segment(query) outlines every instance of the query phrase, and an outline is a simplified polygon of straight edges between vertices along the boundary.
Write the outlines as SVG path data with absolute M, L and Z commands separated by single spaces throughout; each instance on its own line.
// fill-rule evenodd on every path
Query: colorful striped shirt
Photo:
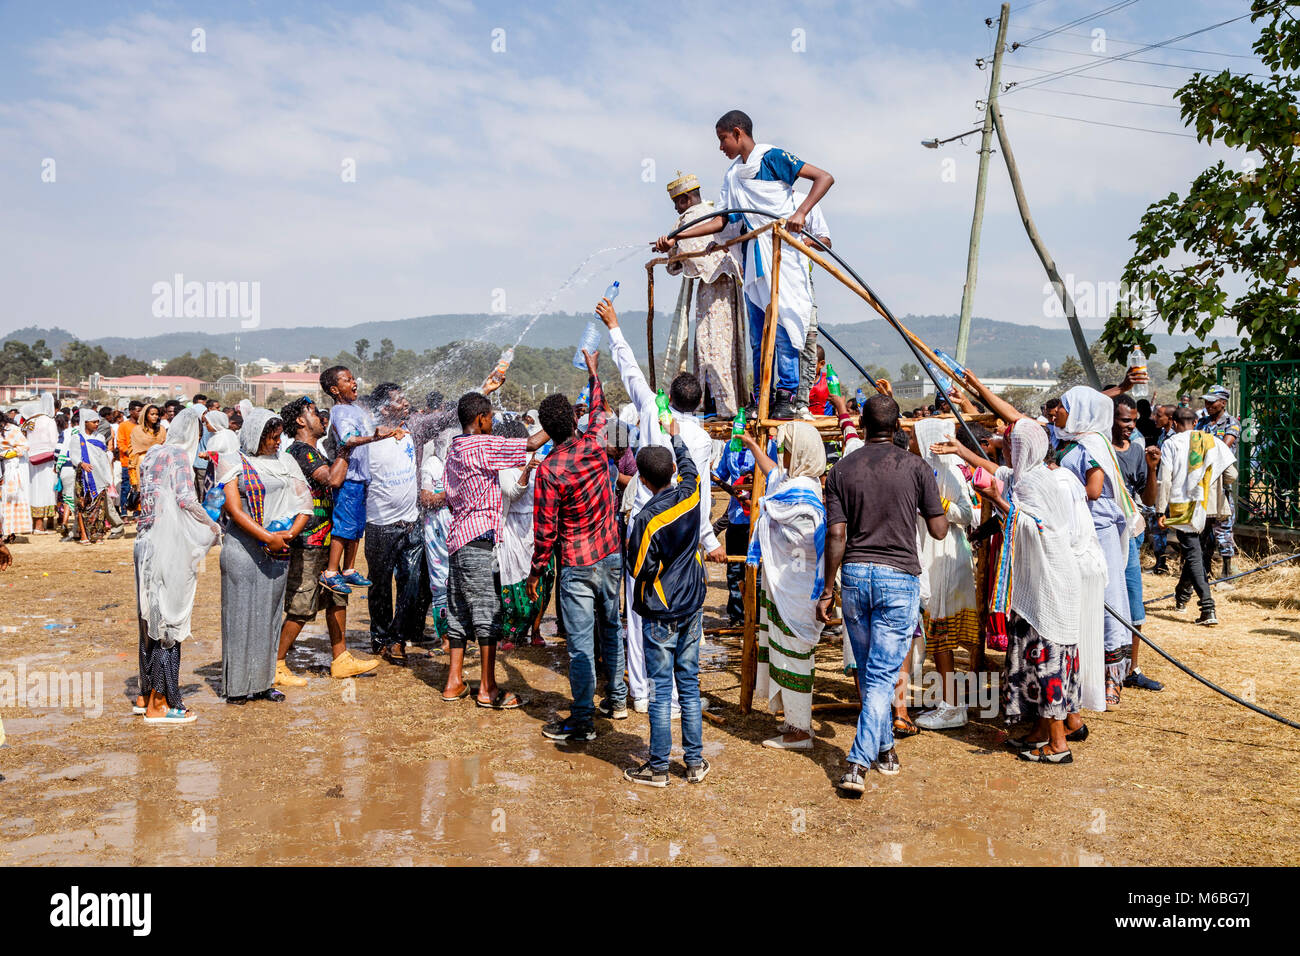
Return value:
M 524 466 L 528 460 L 527 439 L 512 439 L 489 435 L 462 435 L 453 438 L 445 464 L 445 484 L 447 500 L 452 516 L 447 546 L 449 556 L 467 543 L 491 532 L 499 540 L 502 524 L 502 497 L 497 473 L 508 468 Z

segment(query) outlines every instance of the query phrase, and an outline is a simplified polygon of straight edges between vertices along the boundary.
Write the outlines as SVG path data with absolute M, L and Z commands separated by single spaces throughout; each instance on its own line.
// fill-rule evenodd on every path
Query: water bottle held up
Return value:
M 742 407 L 733 421 L 732 436 L 730 442 L 730 450 L 734 452 L 740 452 L 743 447 L 742 437 L 745 430 L 745 413 Z
M 497 364 L 484 383 L 483 388 L 485 389 L 491 384 L 504 382 L 509 367 L 513 360 L 514 354 L 514 346 L 509 346 L 502 352 Z
M 598 349 L 603 322 L 597 321 L 589 321 L 585 329 L 573 359 L 573 366 L 584 371 L 587 367 L 583 351 L 595 354 Z M 612 303 L 619 293 L 619 282 L 615 281 L 606 288 L 603 298 L 608 299 Z
M 669 406 L 669 400 L 667 395 L 663 389 L 659 389 L 657 393 L 656 400 L 658 411 L 658 422 L 661 429 L 666 433 L 673 420 L 672 413 Z
M 828 394 L 835 396 L 840 396 L 842 392 L 840 380 L 832 365 L 827 362 L 827 376 Z
M 945 352 L 939 349 L 935 349 L 934 354 L 941 362 L 959 378 L 963 378 L 966 374 L 966 368 Z
M 1148 372 L 1147 367 L 1147 358 L 1140 347 L 1134 346 L 1128 358 L 1128 367 L 1131 373 L 1140 373 L 1145 378 Z M 1149 386 L 1145 381 L 1133 385 L 1129 392 L 1134 399 L 1144 399 L 1149 397 Z

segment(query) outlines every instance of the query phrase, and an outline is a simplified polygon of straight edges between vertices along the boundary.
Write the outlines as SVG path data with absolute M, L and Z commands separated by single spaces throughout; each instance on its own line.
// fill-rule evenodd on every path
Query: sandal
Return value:
M 144 716 L 144 723 L 162 725 L 194 723 L 197 719 L 197 714 L 185 708 L 172 708 L 168 707 L 163 716 L 157 717 Z
M 402 667 L 406 667 L 408 662 L 404 646 L 395 644 L 385 646 L 381 651 L 380 656 L 387 662 L 395 666 Z M 401 648 L 401 654 L 394 653 L 394 648 Z
M 490 702 L 485 702 L 481 699 L 476 697 L 476 706 L 498 710 L 518 709 L 522 707 L 522 700 L 515 694 L 499 687 Z
M 1116 706 L 1120 704 L 1120 686 L 1119 682 L 1107 677 L 1106 684 L 1105 700 L 1108 706 Z
M 919 728 L 909 717 L 894 717 L 892 726 L 893 735 L 896 739 L 905 738 L 917 735 L 921 732 Z
M 458 701 L 465 698 L 470 692 L 469 684 L 465 684 L 457 694 L 449 697 L 444 694 L 441 698 L 443 702 L 449 703 Z
M 1021 751 L 1018 755 L 1020 760 L 1046 764 L 1067 764 L 1072 763 L 1072 755 L 1069 750 L 1059 753 L 1050 752 L 1042 747 Z

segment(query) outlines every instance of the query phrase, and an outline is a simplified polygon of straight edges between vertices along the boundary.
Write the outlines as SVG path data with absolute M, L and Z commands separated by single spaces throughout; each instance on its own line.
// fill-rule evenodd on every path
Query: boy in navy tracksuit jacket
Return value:
M 682 739 L 688 783 L 700 783 L 710 770 L 702 752 L 702 728 L 698 668 L 706 578 L 699 550 L 700 477 L 674 422 L 667 429 L 674 451 L 658 446 L 644 448 L 637 454 L 638 477 L 655 494 L 632 521 L 627 540 L 626 563 L 634 580 L 633 609 L 642 617 L 646 668 L 654 691 L 649 712 L 651 728 L 649 761 L 623 774 L 628 781 L 659 787 L 667 786 L 671 737 L 672 686 L 675 678 L 681 712 Z M 674 456 L 678 477 L 676 485 L 672 480 Z

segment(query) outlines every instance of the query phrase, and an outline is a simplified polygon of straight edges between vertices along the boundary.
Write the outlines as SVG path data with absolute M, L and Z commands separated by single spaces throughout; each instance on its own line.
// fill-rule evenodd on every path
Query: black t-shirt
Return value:
M 831 471 L 826 482 L 825 499 L 828 526 L 840 523 L 847 524 L 847 540 L 843 563 L 868 563 L 885 565 L 917 576 L 921 572 L 916 541 L 916 516 L 933 517 L 944 513 L 933 471 L 918 457 L 889 442 L 867 444 L 840 460 Z
M 332 461 L 311 444 L 296 440 L 286 450 L 298 464 L 309 486 L 313 501 L 313 515 L 307 526 L 290 544 L 294 547 L 327 547 L 331 540 L 333 489 L 328 485 L 314 480 L 312 476 L 319 467 L 332 465 Z
M 1148 469 L 1145 457 L 1145 444 L 1142 436 L 1135 431 L 1131 437 L 1128 447 L 1125 451 L 1114 450 L 1126 485 L 1131 495 L 1136 499 L 1140 499 L 1145 489 L 1148 476 Z

